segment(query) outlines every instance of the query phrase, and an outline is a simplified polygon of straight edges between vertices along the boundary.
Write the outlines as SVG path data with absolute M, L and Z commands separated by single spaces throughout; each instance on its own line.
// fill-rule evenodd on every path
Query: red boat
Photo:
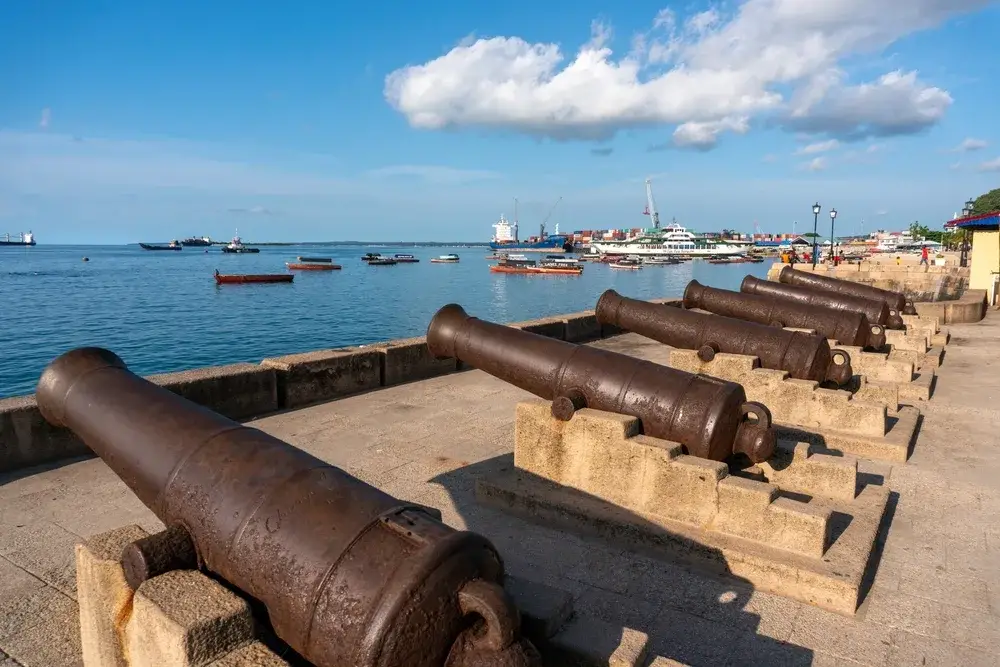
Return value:
M 286 263 L 286 267 L 290 270 L 339 270 L 343 268 L 339 265 L 330 263 L 328 264 L 304 263 Z
M 256 283 L 288 283 L 292 282 L 294 278 L 294 274 L 221 274 L 216 270 L 214 276 L 217 284 L 233 284 Z

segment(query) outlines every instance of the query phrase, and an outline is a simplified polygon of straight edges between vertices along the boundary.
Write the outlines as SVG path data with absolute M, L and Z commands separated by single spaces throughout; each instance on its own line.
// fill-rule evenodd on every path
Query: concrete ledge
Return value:
M 602 325 L 597 321 L 595 311 L 582 311 L 584 312 L 570 314 L 563 317 L 565 333 L 565 340 L 575 343 L 584 343 L 602 339 Z
M 897 350 L 918 352 L 918 354 L 925 354 L 929 347 L 929 340 L 924 331 L 913 331 L 895 330 L 885 329 L 886 342 L 890 349 L 890 352 Z
M 578 411 L 569 422 L 560 422 L 551 417 L 546 401 L 524 401 L 517 406 L 514 470 L 505 469 L 477 481 L 478 500 L 543 524 L 599 536 L 658 557 L 695 563 L 742 577 L 756 587 L 846 614 L 855 613 L 861 581 L 888 496 L 887 488 L 868 485 L 857 495 L 857 461 L 846 457 L 838 462 L 803 445 L 786 448 L 787 458 L 771 467 L 772 482 L 730 476 L 726 464 L 683 455 L 681 445 L 636 434 L 640 425 L 635 418 L 587 409 Z M 833 514 L 850 516 L 850 524 L 838 535 L 833 534 Z M 807 503 L 785 496 L 776 482 L 813 498 Z
M 760 402 L 769 408 L 776 423 L 800 426 L 815 430 L 838 428 L 877 438 L 885 435 L 887 431 L 886 404 L 857 400 L 849 391 L 822 389 L 817 382 L 790 378 L 787 371 L 760 368 L 758 358 L 745 355 L 720 353 L 710 362 L 703 362 L 694 350 L 673 349 L 670 353 L 669 366 L 696 374 L 703 374 L 738 383 L 744 387 L 748 400 Z
M 916 407 L 904 405 L 894 414 L 888 415 L 886 435 L 879 437 L 864 436 L 850 431 L 835 429 L 812 429 L 786 424 L 777 424 L 779 438 L 789 442 L 807 442 L 831 450 L 871 460 L 904 462 L 908 459 L 910 450 L 915 438 L 920 415 L 920 411 Z
M 10 471 L 77 456 L 92 455 L 92 451 L 69 430 L 51 426 L 40 414 L 34 395 L 4 399 L 0 399 L 0 473 Z
M 981 321 L 985 315 L 988 306 L 986 290 L 976 289 L 965 290 L 960 298 L 953 300 L 915 302 L 915 308 L 920 316 L 937 317 L 942 324 L 972 323 Z
M 381 355 L 381 385 L 386 387 L 448 374 L 458 370 L 457 359 L 436 359 L 428 350 L 425 336 L 407 339 L 397 340 L 377 344 L 373 346 Z
M 519 322 L 511 323 L 508 326 L 547 337 L 562 340 L 566 340 L 566 327 L 567 323 L 565 318 L 558 316 L 554 317 L 542 318 Z
M 379 349 L 351 347 L 339 349 L 325 350 L 265 359 L 261 362 L 262 366 L 274 369 L 277 374 L 278 402 L 281 409 L 294 408 L 374 389 L 381 386 L 382 353 Z
M 242 420 L 276 411 L 279 407 L 276 375 L 274 369 L 254 364 L 243 363 L 147 376 L 148 380 L 165 388 L 197 404 L 208 408 L 234 420 Z

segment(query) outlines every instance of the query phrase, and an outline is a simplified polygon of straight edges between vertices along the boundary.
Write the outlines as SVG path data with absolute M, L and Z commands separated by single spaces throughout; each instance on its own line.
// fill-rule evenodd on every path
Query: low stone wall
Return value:
M 248 420 L 284 409 L 292 409 L 383 387 L 416 381 L 457 371 L 462 367 L 455 359 L 437 360 L 430 355 L 423 336 L 368 345 L 317 351 L 264 359 L 260 364 L 242 363 L 155 375 L 146 378 L 194 402 L 235 420 Z M 53 427 L 42 418 L 33 395 L 0 399 L 0 473 L 90 454 L 90 450 L 67 430 Z M 592 310 L 510 324 L 515 327 L 578 344 L 618 334 L 614 328 L 600 326 Z
M 915 266 L 911 264 L 897 265 L 887 259 L 866 261 L 834 267 L 820 265 L 814 268 L 807 264 L 794 264 L 794 270 L 856 282 L 888 290 L 903 292 L 914 299 L 917 312 L 923 317 L 937 317 L 942 324 L 977 322 L 984 318 L 987 301 L 987 290 L 969 289 L 969 269 L 955 266 Z M 780 271 L 788 265 L 776 262 L 769 270 L 767 278 L 777 282 Z

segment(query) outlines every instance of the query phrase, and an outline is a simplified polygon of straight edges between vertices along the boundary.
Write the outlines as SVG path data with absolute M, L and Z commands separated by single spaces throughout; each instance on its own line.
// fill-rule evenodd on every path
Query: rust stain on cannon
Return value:
M 820 335 L 798 332 L 713 314 L 705 314 L 625 297 L 610 289 L 599 298 L 596 308 L 596 319 L 603 324 L 610 324 L 642 335 L 674 347 L 696 349 L 702 361 L 711 361 L 718 352 L 758 356 L 762 367 L 788 371 L 790 377 L 843 386 L 853 377 L 849 354 L 843 350 L 831 350 L 827 339 Z
M 839 294 L 807 287 L 797 286 L 764 280 L 748 275 L 742 281 L 740 291 L 744 293 L 763 295 L 810 305 L 820 306 L 846 312 L 859 312 L 865 315 L 871 324 L 877 324 L 889 329 L 904 329 L 904 324 L 899 311 L 889 308 L 885 301 L 843 294 Z
M 842 344 L 880 350 L 884 347 L 886 340 L 885 332 L 882 326 L 870 323 L 863 313 L 839 311 L 824 307 L 808 305 L 767 296 L 742 293 L 709 287 L 692 280 L 685 289 L 683 297 L 684 308 L 697 308 L 721 315 L 773 326 L 814 329 L 821 336 L 838 341 Z
M 47 367 L 38 384 L 37 399 L 42 414 L 51 424 L 70 428 L 97 454 L 169 528 L 161 539 L 135 542 L 122 555 L 131 579 L 154 576 L 165 567 L 189 562 L 214 573 L 264 605 L 276 635 L 318 667 L 458 667 L 522 667 L 541 665 L 537 652 L 519 633 L 519 613 L 501 587 L 505 568 L 493 544 L 477 533 L 454 531 L 418 506 L 397 499 L 331 465 L 261 431 L 245 427 L 132 374 L 114 353 L 99 348 L 81 348 L 60 356 Z M 171 553 L 156 556 L 157 544 Z
M 756 462 L 766 460 L 774 451 L 776 439 L 768 409 L 757 403 L 748 402 L 742 385 L 693 374 L 606 350 L 566 342 L 470 317 L 460 305 L 448 304 L 435 313 L 426 334 L 428 349 L 438 358 L 455 358 L 552 402 L 553 416 L 568 421 L 576 410 L 586 407 L 639 417 L 645 434 L 681 443 L 694 456 L 721 461 L 740 451 Z
M 797 270 L 787 265 L 779 272 L 778 281 L 785 284 L 794 285 L 825 291 L 884 301 L 891 310 L 910 315 L 917 314 L 912 299 L 902 293 L 883 289 L 847 280 Z

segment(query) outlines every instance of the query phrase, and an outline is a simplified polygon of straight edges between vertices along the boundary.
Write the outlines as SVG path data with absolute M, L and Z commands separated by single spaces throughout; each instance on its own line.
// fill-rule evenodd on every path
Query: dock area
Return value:
M 859 480 L 890 489 L 860 608 L 852 618 L 749 587 L 734 577 L 715 576 L 512 517 L 476 501 L 476 480 L 513 464 L 515 406 L 533 396 L 482 372 L 470 370 L 395 386 L 256 419 L 248 423 L 341 468 L 396 497 L 439 508 L 447 525 L 484 534 L 500 549 L 509 574 L 570 593 L 576 616 L 597 619 L 613 629 L 633 628 L 650 636 L 646 654 L 690 665 L 996 665 L 1000 637 L 1000 505 L 1000 356 L 1000 314 L 991 310 L 979 324 L 950 324 L 951 340 L 937 374 L 932 400 L 920 403 L 922 417 L 909 460 L 903 463 L 858 459 Z M 91 536 L 133 523 L 155 532 L 163 527 L 101 460 L 89 457 L 0 475 L 0 667 L 58 667 L 82 664 L 73 546 Z M 628 333 L 592 344 L 644 359 L 667 364 L 670 348 Z

